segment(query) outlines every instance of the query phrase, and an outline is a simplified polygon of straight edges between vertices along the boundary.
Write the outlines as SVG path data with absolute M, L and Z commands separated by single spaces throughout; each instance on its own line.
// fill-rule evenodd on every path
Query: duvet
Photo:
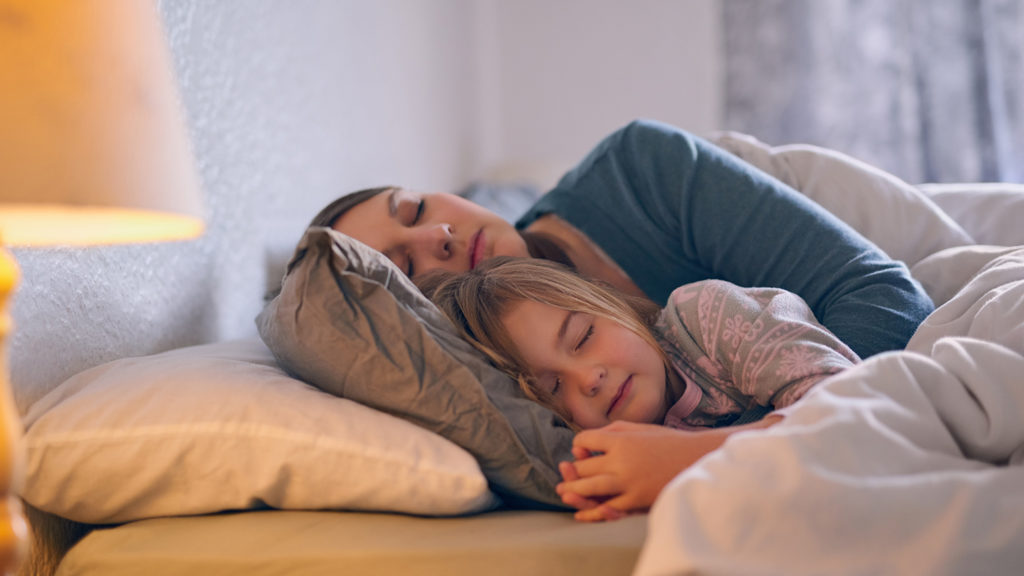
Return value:
M 671 574 L 762 574 L 809 575 L 1024 574 L 1024 246 L 965 245 L 943 248 L 912 263 L 911 270 L 938 305 L 903 351 L 881 354 L 822 382 L 798 403 L 782 411 L 785 420 L 768 431 L 735 435 L 722 447 L 676 477 L 661 493 L 649 516 L 648 535 L 634 574 L 640 576 Z M 1012 244 L 1020 233 L 1015 225 L 1002 235 Z M 1024 192 L 1016 205 L 1024 206 Z

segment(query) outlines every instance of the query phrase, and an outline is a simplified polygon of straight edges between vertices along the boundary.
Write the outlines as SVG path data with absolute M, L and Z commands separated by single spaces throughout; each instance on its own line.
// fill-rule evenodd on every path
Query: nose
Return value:
M 413 241 L 414 250 L 424 256 L 443 261 L 449 259 L 452 255 L 452 244 L 453 238 L 451 225 L 446 223 L 441 223 L 433 226 L 425 227 L 416 230 Z
M 600 365 L 594 364 L 592 365 L 582 365 L 573 367 L 565 373 L 565 377 L 574 388 L 584 397 L 592 397 L 596 396 L 606 378 L 607 372 L 605 368 Z

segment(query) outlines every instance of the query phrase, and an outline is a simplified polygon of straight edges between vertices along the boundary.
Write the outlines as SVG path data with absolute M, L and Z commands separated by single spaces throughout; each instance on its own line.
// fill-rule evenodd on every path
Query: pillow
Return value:
M 900 260 L 911 266 L 928 255 L 950 247 L 974 244 L 974 238 L 921 191 L 884 171 L 835 151 L 811 145 L 792 145 L 771 147 L 750 136 L 733 132 L 722 132 L 710 136 L 712 142 L 785 183 L 836 215 L 896 260 Z
M 314 227 L 307 230 L 289 264 L 280 292 L 256 318 L 261 336 L 285 369 L 325 391 L 401 417 L 453 441 L 475 457 L 493 490 L 513 505 L 564 507 L 554 489 L 560 478 L 556 463 L 571 459 L 572 433 L 553 412 L 529 400 L 511 378 L 494 368 L 455 332 L 455 328 L 389 259 L 365 245 L 330 228 Z
M 957 221 L 980 244 L 1011 246 L 1024 245 L 1024 228 L 1021 224 L 1024 220 L 1024 184 L 1014 183 L 970 183 L 968 184 L 928 184 L 919 186 L 935 204 Z
M 26 417 L 27 476 L 22 496 L 37 508 L 78 522 L 117 523 L 157 516 L 199 514 L 254 507 L 379 510 L 434 515 L 460 514 L 488 509 L 497 503 L 472 456 L 445 439 L 395 418 L 341 398 L 333 397 L 285 375 L 263 344 L 251 339 L 184 348 L 146 357 L 120 359 L 75 375 L 32 406 Z

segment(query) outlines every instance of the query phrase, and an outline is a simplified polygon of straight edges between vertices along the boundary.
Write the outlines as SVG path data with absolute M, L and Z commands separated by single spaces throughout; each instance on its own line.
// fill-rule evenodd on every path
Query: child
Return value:
M 648 508 L 667 481 L 738 431 L 769 426 L 782 418 L 773 414 L 761 419 L 768 409 L 780 409 L 797 401 L 812 385 L 858 361 L 856 354 L 818 323 L 805 303 L 798 296 L 779 289 L 743 288 L 716 279 L 677 287 L 664 308 L 585 279 L 561 265 L 544 260 L 523 258 L 495 258 L 468 272 L 444 277 L 431 276 L 420 287 L 452 320 L 465 337 L 499 368 L 514 376 L 529 396 L 553 409 L 579 432 L 574 440 L 575 463 L 561 463 L 563 481 L 558 488 L 564 502 L 579 509 L 579 520 L 605 520 Z

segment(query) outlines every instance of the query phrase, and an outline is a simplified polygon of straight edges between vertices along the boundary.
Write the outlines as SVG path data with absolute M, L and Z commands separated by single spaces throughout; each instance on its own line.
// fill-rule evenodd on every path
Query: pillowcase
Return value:
M 83 523 L 118 523 L 150 517 L 197 514 L 255 507 L 378 510 L 431 515 L 448 515 L 486 510 L 497 503 L 473 457 L 447 440 L 401 420 L 344 399 L 333 397 L 285 375 L 264 345 L 255 339 L 184 348 L 150 356 L 117 360 L 77 374 L 34 404 L 26 417 L 27 476 L 22 495 L 32 506 Z
M 495 492 L 514 505 L 564 507 L 554 489 L 560 478 L 556 463 L 571 459 L 572 433 L 553 412 L 528 399 L 512 379 L 491 366 L 471 345 L 460 338 L 452 324 L 388 258 L 367 246 L 330 228 L 308 228 L 287 268 L 281 291 L 256 318 L 260 334 L 285 370 L 323 390 L 403 418 L 451 440 L 474 456 Z
M 919 186 L 936 205 L 958 222 L 979 244 L 1010 246 L 1024 245 L 1024 228 L 1021 224 L 1024 220 L 1024 184 L 1014 183 L 955 183 L 953 184 L 927 184 Z
M 836 215 L 896 260 L 900 260 L 911 266 L 928 255 L 950 247 L 974 244 L 974 239 L 957 222 L 931 201 L 925 193 L 894 176 L 870 165 L 835 151 L 811 145 L 793 145 L 770 147 L 751 136 L 734 132 L 721 132 L 711 136 L 710 141 L 785 183 Z

